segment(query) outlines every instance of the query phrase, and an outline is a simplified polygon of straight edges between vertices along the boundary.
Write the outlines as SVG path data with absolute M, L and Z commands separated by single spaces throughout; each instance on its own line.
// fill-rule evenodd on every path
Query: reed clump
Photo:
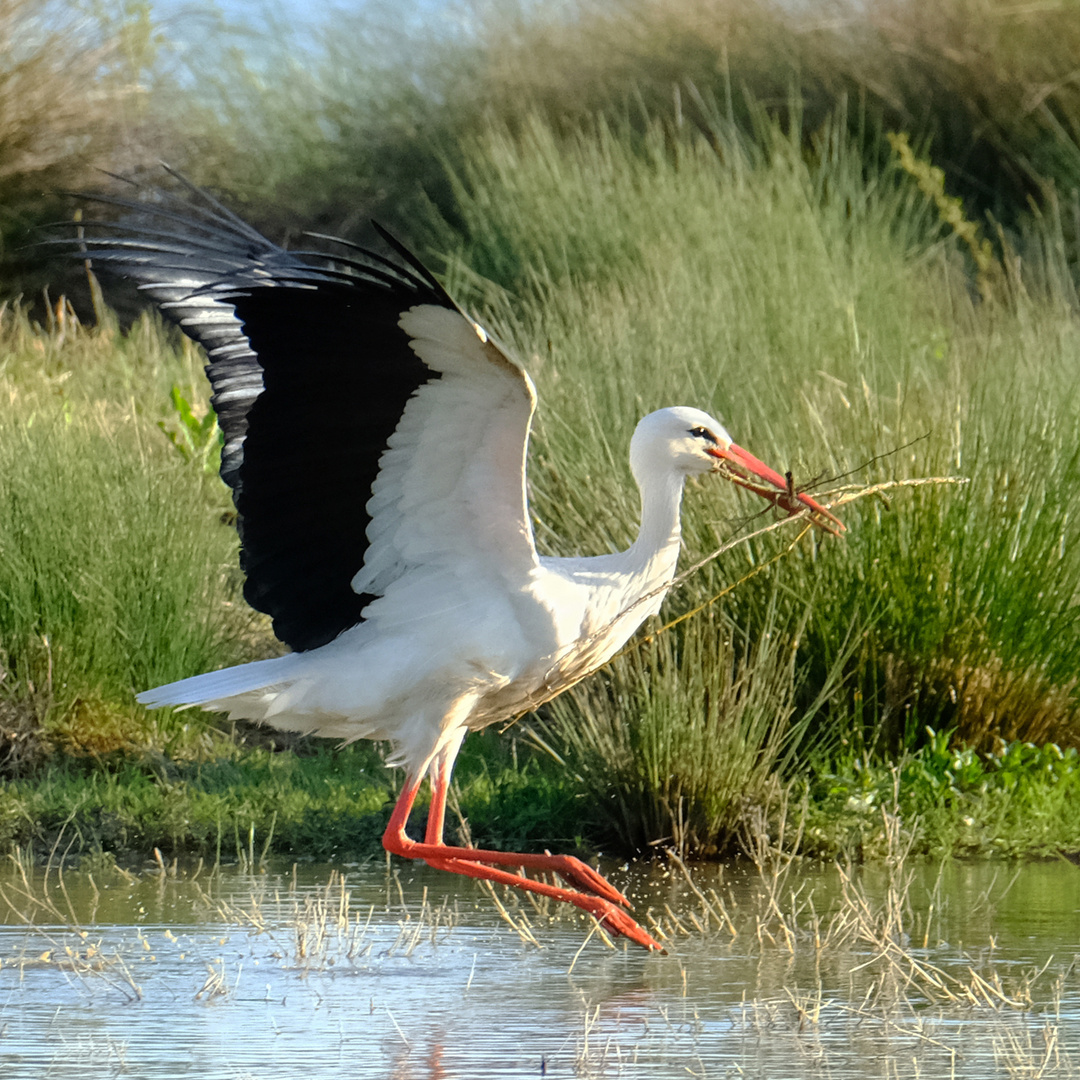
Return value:
M 798 706 L 798 628 L 792 637 L 774 621 L 753 629 L 743 628 L 708 612 L 683 632 L 660 633 L 627 650 L 601 675 L 577 686 L 551 704 L 530 729 L 537 743 L 573 774 L 597 819 L 590 830 L 614 850 L 645 852 L 658 847 L 706 855 L 729 849 L 735 833 L 750 809 L 767 801 L 779 778 L 790 774 L 798 751 L 814 740 L 807 736 L 821 707 L 837 687 L 832 680 L 807 705 Z
M 161 386 L 204 382 L 194 353 L 145 317 L 123 335 L 112 321 L 86 328 L 63 299 L 42 325 L 17 304 L 0 308 L 0 391 L 6 399 L 0 422 L 0 669 L 0 694 L 25 725 L 36 723 L 43 738 L 62 752 L 100 755 L 127 748 L 198 746 L 199 735 L 184 719 L 163 714 L 149 721 L 133 702 L 134 691 L 167 670 L 178 677 L 195 666 L 213 665 L 223 654 L 241 659 L 253 638 L 252 619 L 238 602 L 235 532 L 221 519 L 228 503 L 221 492 L 170 448 L 155 424 L 168 405 Z M 7 740 L 15 753 L 18 732 Z
M 795 153 L 798 135 L 766 125 L 753 148 L 728 130 L 723 153 L 691 136 L 673 148 L 660 128 L 644 144 L 602 123 L 565 140 L 539 121 L 517 136 L 498 128 L 473 149 L 458 201 L 466 222 L 450 275 L 467 293 L 471 266 L 510 286 L 514 302 L 489 284 L 475 286 L 476 299 L 532 363 L 543 399 L 532 474 L 539 543 L 566 554 L 624 546 L 632 536 L 637 506 L 629 484 L 607 492 L 608 512 L 599 522 L 593 508 L 598 477 L 618 474 L 634 417 L 677 399 L 704 402 L 754 452 L 792 465 L 793 475 L 821 496 L 830 476 L 867 485 L 930 476 L 964 482 L 880 493 L 842 510 L 850 530 L 840 544 L 810 536 L 780 559 L 786 541 L 771 533 L 733 547 L 680 585 L 669 602 L 669 616 L 698 612 L 665 643 L 663 636 L 546 711 L 541 738 L 562 760 L 624 851 L 678 835 L 697 851 L 724 846 L 738 817 L 739 793 L 757 788 L 752 768 L 729 785 L 709 754 L 738 762 L 736 723 L 701 722 L 738 681 L 739 654 L 714 649 L 717 625 L 740 626 L 756 641 L 799 643 L 795 682 L 762 678 L 771 725 L 788 716 L 814 716 L 813 724 L 794 725 L 782 756 L 771 760 L 775 725 L 747 741 L 781 774 L 835 770 L 826 763 L 918 751 L 928 727 L 988 753 L 1004 743 L 1076 743 L 1074 598 L 1078 582 L 1072 493 L 1078 437 L 1071 370 L 1080 347 L 1075 331 L 1067 274 L 1040 272 L 1029 286 L 999 266 L 992 298 L 968 291 L 964 242 L 895 159 L 867 184 L 860 155 L 837 127 L 818 159 Z M 690 553 L 709 551 L 747 525 L 720 484 L 687 492 L 683 530 Z M 729 808 L 707 828 L 710 804 Z M 765 650 L 760 675 L 778 654 Z
M 372 215 L 410 234 L 417 210 L 432 201 L 447 218 L 457 221 L 456 195 L 444 167 L 468 164 L 465 145 L 492 122 L 521 133 L 535 115 L 565 135 L 599 118 L 628 120 L 640 136 L 652 120 L 714 136 L 717 119 L 754 138 L 761 111 L 801 129 L 803 148 L 812 153 L 819 133 L 840 110 L 870 172 L 887 156 L 877 135 L 890 130 L 910 133 L 916 148 L 929 148 L 949 198 L 960 198 L 977 221 L 989 210 L 1013 238 L 1028 237 L 1031 206 L 1059 216 L 1072 268 L 1077 264 L 1074 192 L 1080 180 L 1075 62 L 1080 46 L 1080 21 L 1068 3 L 1028 9 L 1002 0 L 833 2 L 802 7 L 762 1 L 578 0 L 568 4 L 467 4 L 460 19 L 411 7 L 371 5 L 300 32 L 279 22 L 268 29 L 218 27 L 223 50 L 191 49 L 181 86 L 164 80 L 157 113 L 178 144 L 172 160 L 202 180 L 237 195 L 257 222 L 279 235 L 301 226 L 361 232 Z M 174 101 L 184 95 L 189 131 L 177 131 Z
M 587 843 L 581 823 L 621 850 L 723 851 L 775 784 L 834 776 L 925 749 L 931 731 L 990 758 L 1002 745 L 1073 746 L 1079 739 L 1075 598 L 1080 587 L 1076 365 L 1080 351 L 1064 188 L 1015 227 L 993 229 L 910 115 L 889 143 L 886 116 L 843 95 L 818 112 L 813 95 L 733 91 L 734 42 L 760 41 L 752 27 L 791 27 L 798 15 L 744 4 L 721 26 L 692 5 L 583 8 L 546 24 L 551 43 L 595 25 L 596 63 L 582 68 L 582 108 L 553 118 L 559 96 L 537 65 L 486 68 L 476 86 L 525 87 L 507 94 L 507 111 L 478 116 L 475 97 L 444 96 L 447 112 L 430 111 L 438 57 L 486 56 L 483 33 L 412 58 L 434 80 L 408 100 L 409 129 L 456 133 L 422 211 L 406 199 L 444 254 L 448 285 L 527 361 L 543 396 L 530 469 L 539 546 L 552 554 L 603 552 L 629 543 L 639 511 L 624 456 L 635 419 L 653 407 L 691 401 L 720 415 L 738 441 L 791 472 L 794 485 L 821 493 L 855 486 L 878 494 L 845 507 L 846 540 L 761 534 L 733 546 L 678 586 L 666 610 L 669 620 L 693 613 L 545 712 L 537 732 L 556 758 L 503 759 L 481 740 L 489 769 L 464 770 L 461 807 L 477 835 L 542 843 L 544 830 Z M 23 308 L 4 310 L 0 460 L 0 641 L 13 763 L 42 754 L 230 760 L 204 725 L 181 714 L 146 717 L 132 703 L 135 690 L 271 651 L 267 628 L 240 605 L 228 495 L 212 475 L 216 441 L 196 352 L 146 317 L 123 330 L 101 307 L 91 328 L 62 300 L 37 325 Z M 753 529 L 750 504 L 718 482 L 688 491 L 683 529 L 689 559 Z M 347 160 L 340 142 L 271 99 L 264 115 L 277 162 L 289 140 L 319 129 L 325 166 Z M 1044 69 L 1034 62 L 1042 35 L 1021 19 L 1012 84 L 1031 87 L 1063 61 L 1047 44 Z M 641 81 L 649 49 L 688 58 L 677 95 L 666 73 L 663 100 Z M 881 41 L 911 40 L 873 4 L 843 34 L 874 23 Z M 1061 120 L 1073 91 L 1054 87 L 1039 105 Z M 373 166 L 355 173 L 369 207 L 382 180 Z M 387 82 L 373 120 L 394 115 L 399 87 Z M 631 84 L 643 88 L 633 108 L 603 107 Z M 880 486 L 929 478 L 969 482 L 907 489 Z M 828 28 L 798 39 L 837 48 Z M 658 28 L 619 54 L 633 27 Z M 325 83 L 288 85 L 315 102 Z M 536 40 L 526 19 L 505 39 Z M 36 743 L 21 732 L 31 719 L 46 736 Z M 727 42 L 728 67 L 716 69 L 716 50 Z M 1014 18 L 989 4 L 999 30 Z M 384 148 L 406 130 L 388 124 Z M 690 78 L 707 60 L 714 78 Z

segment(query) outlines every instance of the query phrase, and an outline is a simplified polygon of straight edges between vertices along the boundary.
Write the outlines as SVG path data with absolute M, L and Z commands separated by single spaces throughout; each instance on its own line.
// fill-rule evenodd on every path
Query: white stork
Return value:
M 343 242 L 347 256 L 289 252 L 271 243 L 210 197 L 191 188 L 189 200 L 161 196 L 151 203 L 118 201 L 137 213 L 84 241 L 95 263 L 130 276 L 207 353 L 213 405 L 225 438 L 220 472 L 236 503 L 247 602 L 272 617 L 275 634 L 293 651 L 285 655 L 195 676 L 139 694 L 146 707 L 193 705 L 289 730 L 343 740 L 384 739 L 407 777 L 382 840 L 388 851 L 446 870 L 517 887 L 575 904 L 611 930 L 653 950 L 662 947 L 626 913 L 627 899 L 586 863 L 565 855 L 511 853 L 447 845 L 443 839 L 445 804 L 453 764 L 466 733 L 533 709 L 609 661 L 646 617 L 657 612 L 676 568 L 680 545 L 680 505 L 685 478 L 721 468 L 789 513 L 805 512 L 831 533 L 844 528 L 832 514 L 733 442 L 718 420 L 692 407 L 663 408 L 642 418 L 630 442 L 630 465 L 641 494 L 641 531 L 627 551 L 591 557 L 552 558 L 537 553 L 526 494 L 526 454 L 536 392 L 526 371 L 459 308 L 420 261 L 380 229 L 394 260 Z M 407 820 L 424 777 L 433 789 L 424 842 L 408 837 Z M 515 868 L 554 872 L 569 889 L 514 873 Z

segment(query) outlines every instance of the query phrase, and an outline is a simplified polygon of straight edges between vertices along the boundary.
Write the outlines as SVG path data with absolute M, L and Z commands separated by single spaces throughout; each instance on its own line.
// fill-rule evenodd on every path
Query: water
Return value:
M 797 867 L 775 877 L 752 868 L 694 868 L 694 881 L 713 907 L 709 912 L 676 869 L 606 867 L 672 938 L 668 956 L 650 955 L 635 947 L 609 949 L 574 912 L 541 912 L 508 898 L 505 918 L 476 883 L 408 864 L 391 873 L 383 863 L 343 868 L 344 884 L 328 866 L 139 873 L 132 881 L 110 871 L 21 878 L 14 868 L 0 880 L 7 922 L 0 929 L 0 1076 L 7 1078 L 286 1078 L 661 1077 L 1080 1077 L 1080 868 L 1062 861 L 1014 866 L 957 863 L 919 868 L 904 891 L 903 927 L 878 941 L 851 928 L 862 903 L 875 919 L 888 908 L 886 871 L 869 872 L 846 888 L 836 869 Z M 936 992 L 913 965 L 947 984 Z

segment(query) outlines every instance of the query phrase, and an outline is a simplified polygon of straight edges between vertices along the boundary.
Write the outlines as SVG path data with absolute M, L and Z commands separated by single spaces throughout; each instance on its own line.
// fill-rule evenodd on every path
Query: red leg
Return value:
M 407 784 L 395 807 L 383 837 L 383 846 L 393 853 L 409 858 L 430 861 L 461 860 L 555 872 L 570 884 L 600 896 L 609 901 L 629 908 L 629 901 L 599 874 L 586 864 L 572 856 L 544 854 L 529 854 L 450 846 L 437 841 L 432 843 L 419 843 L 409 838 L 405 831 L 407 820 L 420 785 L 419 779 Z M 433 797 L 433 808 L 445 804 L 445 792 L 437 792 Z M 436 817 L 429 825 L 429 832 L 436 821 Z
M 425 835 L 425 844 L 433 846 L 443 846 L 443 833 L 447 794 L 455 753 L 444 751 L 437 759 L 436 769 L 431 784 L 432 795 Z M 405 822 L 401 825 L 404 829 Z M 408 816 L 406 811 L 406 822 Z
M 621 908 L 601 897 L 551 885 L 476 862 L 454 859 L 443 861 L 427 858 L 426 862 L 434 868 L 507 885 L 573 904 L 592 915 L 610 932 L 627 937 L 634 942 L 651 950 L 665 952 L 663 946 Z
M 570 856 L 536 855 L 449 846 L 442 843 L 442 830 L 447 789 L 453 756 L 448 754 L 440 760 L 432 780 L 432 801 L 424 843 L 415 842 L 406 835 L 405 827 L 420 784 L 418 779 L 409 778 L 396 805 L 383 837 L 383 845 L 390 852 L 407 858 L 422 859 L 435 868 L 508 885 L 574 904 L 593 915 L 608 929 L 648 948 L 663 951 L 662 946 L 615 904 L 629 906 L 629 902 L 598 873 L 579 860 Z M 563 888 L 494 868 L 501 865 L 553 872 L 585 892 Z

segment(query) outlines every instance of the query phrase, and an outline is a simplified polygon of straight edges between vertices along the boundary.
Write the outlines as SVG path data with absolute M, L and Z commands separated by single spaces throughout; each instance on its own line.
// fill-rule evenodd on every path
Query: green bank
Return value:
M 629 542 L 638 512 L 625 452 L 636 418 L 661 405 L 690 402 L 719 414 L 738 440 L 822 494 L 922 478 L 936 481 L 848 504 L 843 541 L 779 531 L 735 546 L 681 583 L 657 624 L 605 671 L 504 734 L 475 738 L 458 774 L 458 808 L 475 840 L 508 846 L 565 842 L 624 855 L 670 846 L 688 854 L 724 853 L 798 819 L 806 852 L 873 854 L 882 802 L 901 808 L 919 850 L 1017 854 L 1080 849 L 1076 810 L 1078 521 L 1077 303 L 1061 229 L 1051 218 L 1032 222 L 1024 251 L 1007 247 L 983 266 L 924 169 L 904 167 L 882 134 L 876 169 L 839 114 L 811 133 L 758 113 L 752 137 L 719 110 L 707 130 L 595 120 L 563 133 L 537 115 L 516 129 L 496 122 L 471 138 L 446 177 L 455 219 L 430 206 L 416 226 L 452 290 L 528 364 L 542 397 L 529 468 L 539 545 L 551 553 L 602 552 Z M 0 703 L 6 771 L 3 842 L 145 852 L 325 854 L 373 849 L 396 780 L 368 749 L 277 745 L 191 712 L 146 714 L 133 701 L 137 690 L 274 650 L 266 625 L 241 604 L 229 497 L 213 473 L 215 436 L 197 353 L 148 316 L 123 329 L 106 313 L 87 326 L 61 301 L 37 322 L 15 304 L 0 317 Z M 685 564 L 761 524 L 750 498 L 717 481 L 686 494 Z

